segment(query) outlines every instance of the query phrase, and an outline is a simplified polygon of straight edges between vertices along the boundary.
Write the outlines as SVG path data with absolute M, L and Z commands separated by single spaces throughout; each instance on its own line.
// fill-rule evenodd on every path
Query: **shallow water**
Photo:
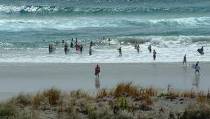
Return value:
M 186 52 L 189 61 L 194 61 L 198 60 L 205 61 L 209 61 L 210 57 L 209 49 L 210 43 L 210 2 L 206 0 L 199 1 L 195 0 L 152 0 L 148 1 L 144 0 L 60 0 L 44 0 L 40 1 L 34 0 L 2 0 L 0 3 L 0 49 L 1 51 L 0 62 L 84 62 L 152 62 L 151 54 L 147 53 L 147 45 L 152 44 L 153 48 L 157 50 L 158 55 L 157 62 L 180 62 Z M 80 43 L 86 45 L 85 53 L 81 56 L 74 52 L 65 57 L 62 49 L 60 45 L 54 55 L 48 55 L 48 43 L 65 40 L 69 42 L 73 37 L 74 39 L 77 37 Z M 90 41 L 96 42 L 96 46 L 93 47 L 94 55 L 89 57 L 88 54 L 87 48 Z M 133 48 L 134 42 L 140 42 L 141 53 L 137 54 Z M 195 51 L 199 48 L 204 45 L 205 51 L 205 55 L 201 56 Z M 118 53 L 116 49 L 121 45 L 123 49 L 123 58 L 118 58 Z M 107 38 L 112 38 L 111 47 L 108 46 Z

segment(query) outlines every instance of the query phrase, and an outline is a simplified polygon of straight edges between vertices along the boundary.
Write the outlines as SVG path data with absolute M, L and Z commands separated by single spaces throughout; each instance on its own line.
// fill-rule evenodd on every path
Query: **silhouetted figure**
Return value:
M 89 47 L 89 55 L 92 55 L 92 47 Z
M 64 50 L 65 54 L 68 54 L 69 52 L 69 48 L 68 43 L 65 43 L 64 46 Z
M 82 55 L 83 49 L 83 45 L 82 44 L 78 47 L 80 47 L 80 52 Z
M 63 41 L 62 39 L 62 43 L 65 43 L 64 39 Z
M 200 69 L 199 62 L 198 60 L 195 65 L 195 73 L 200 73 Z
M 54 48 L 53 44 L 49 44 L 48 50 L 49 48 L 49 54 L 53 53 L 55 50 L 55 46 Z
M 78 41 L 76 37 L 75 44 L 75 48 L 76 46 L 77 44 L 78 46 Z
M 153 50 L 153 60 L 156 60 L 156 54 L 157 54 L 155 50 Z
M 99 78 L 100 70 L 100 66 L 97 64 L 95 68 L 95 74 L 96 78 Z
M 201 55 L 204 55 L 204 47 L 202 46 L 201 48 L 197 50 Z
M 108 37 L 109 46 L 112 44 L 110 43 L 111 41 L 110 37 L 109 39 Z
M 73 41 L 73 37 L 70 44 L 71 49 L 72 48 L 74 47 Z
M 187 63 L 186 54 L 185 54 L 183 58 L 183 64 L 186 64 Z
M 121 46 L 118 50 L 119 54 L 119 56 L 122 56 L 122 51 Z
M 152 52 L 152 48 L 151 43 L 148 47 L 149 52 L 151 53 Z
M 90 45 L 91 48 L 93 46 L 93 42 L 91 40 Z
M 140 51 L 140 47 L 139 44 L 137 44 L 136 49 L 137 49 L 137 53 L 141 52 Z

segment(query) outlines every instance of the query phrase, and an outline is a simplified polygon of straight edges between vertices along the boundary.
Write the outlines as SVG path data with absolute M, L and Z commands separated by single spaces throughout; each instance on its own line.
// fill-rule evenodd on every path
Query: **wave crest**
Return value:
M 208 7 L 178 7 L 168 8 L 162 7 L 158 8 L 146 7 L 112 7 L 114 8 L 108 7 L 81 7 L 83 8 L 75 7 L 67 7 L 49 6 L 35 6 L 31 5 L 21 6 L 12 6 L 0 5 L 0 13 L 12 14 L 16 13 L 21 14 L 38 14 L 36 15 L 45 14 L 68 14 L 72 15 L 81 14 L 88 14 L 86 15 L 93 14 L 91 15 L 99 14 L 97 15 L 106 14 L 125 14 L 129 13 L 130 14 L 135 13 L 133 14 L 144 13 L 174 13 L 179 12 L 177 13 L 188 12 L 192 13 L 195 12 L 202 12 L 202 13 L 206 12 L 210 12 L 210 8 Z

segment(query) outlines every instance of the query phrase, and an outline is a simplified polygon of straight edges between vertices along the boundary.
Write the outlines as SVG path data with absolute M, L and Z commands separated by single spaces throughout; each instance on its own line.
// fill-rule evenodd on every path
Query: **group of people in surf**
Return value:
M 134 46 L 134 47 L 137 51 L 138 54 L 140 51 L 140 45 L 136 43 Z M 156 60 L 156 55 L 157 53 L 155 49 L 153 49 L 153 60 Z M 118 48 L 119 56 L 122 56 L 122 47 L 120 47 Z M 148 47 L 149 54 L 150 53 L 152 53 L 152 47 L 151 43 Z
M 64 53 L 67 55 L 69 52 L 71 47 L 73 49 L 74 47 L 76 51 L 81 53 L 82 55 L 83 51 L 83 45 L 78 42 L 77 37 L 74 42 L 74 40 L 73 37 L 70 44 L 70 47 L 68 43 L 69 42 L 67 42 L 63 40 L 62 39 L 62 43 L 64 48 Z M 49 54 L 52 54 L 56 49 L 56 45 L 52 43 L 50 43 L 49 46 Z M 92 55 L 92 49 L 93 43 L 91 40 L 89 47 L 89 55 Z
M 76 48 L 74 49 L 82 54 L 83 50 L 83 46 L 82 44 L 78 42 L 77 37 L 74 41 L 73 37 L 70 44 L 70 47 L 68 43 L 63 40 L 62 39 L 62 43 L 64 47 L 64 53 L 67 54 L 69 53 L 71 47 L 72 49 L 74 48 Z M 152 45 L 150 45 L 152 44 L 148 45 L 148 49 L 149 53 L 153 53 L 153 60 L 156 60 L 157 53 L 155 49 L 152 50 Z M 56 49 L 56 45 L 55 45 L 51 43 L 49 45 L 49 52 L 50 54 L 54 52 Z M 90 41 L 89 46 L 89 55 L 92 55 L 93 50 L 92 49 L 92 48 L 94 44 L 92 41 Z M 202 46 L 201 48 L 197 49 L 197 51 L 200 55 L 204 55 L 204 47 Z M 137 43 L 135 43 L 134 48 L 136 49 L 137 53 L 140 53 L 140 45 Z M 122 48 L 121 45 L 118 49 L 119 56 L 121 57 L 123 53 L 122 52 Z M 183 64 L 186 64 L 187 62 L 187 58 L 186 53 L 183 58 Z M 108 38 L 108 43 L 110 47 L 111 44 L 111 40 L 112 39 Z

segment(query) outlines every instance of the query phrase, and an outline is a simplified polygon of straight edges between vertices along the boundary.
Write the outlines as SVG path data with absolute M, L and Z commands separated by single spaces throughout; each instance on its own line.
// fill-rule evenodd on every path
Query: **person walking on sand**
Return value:
M 183 66 L 185 64 L 186 66 L 187 62 L 186 55 L 185 53 L 183 60 Z
M 121 46 L 118 50 L 119 54 L 119 56 L 122 56 L 122 51 Z
M 156 60 L 156 54 L 157 54 L 155 50 L 153 50 L 153 60 Z
M 95 68 L 95 75 L 98 80 L 99 78 L 100 70 L 100 66 L 97 64 Z
M 195 70 L 195 74 L 198 73 L 199 75 L 200 71 L 199 61 L 197 61 L 194 68 Z
M 149 52 L 151 53 L 152 52 L 152 48 L 151 43 L 148 47 Z

